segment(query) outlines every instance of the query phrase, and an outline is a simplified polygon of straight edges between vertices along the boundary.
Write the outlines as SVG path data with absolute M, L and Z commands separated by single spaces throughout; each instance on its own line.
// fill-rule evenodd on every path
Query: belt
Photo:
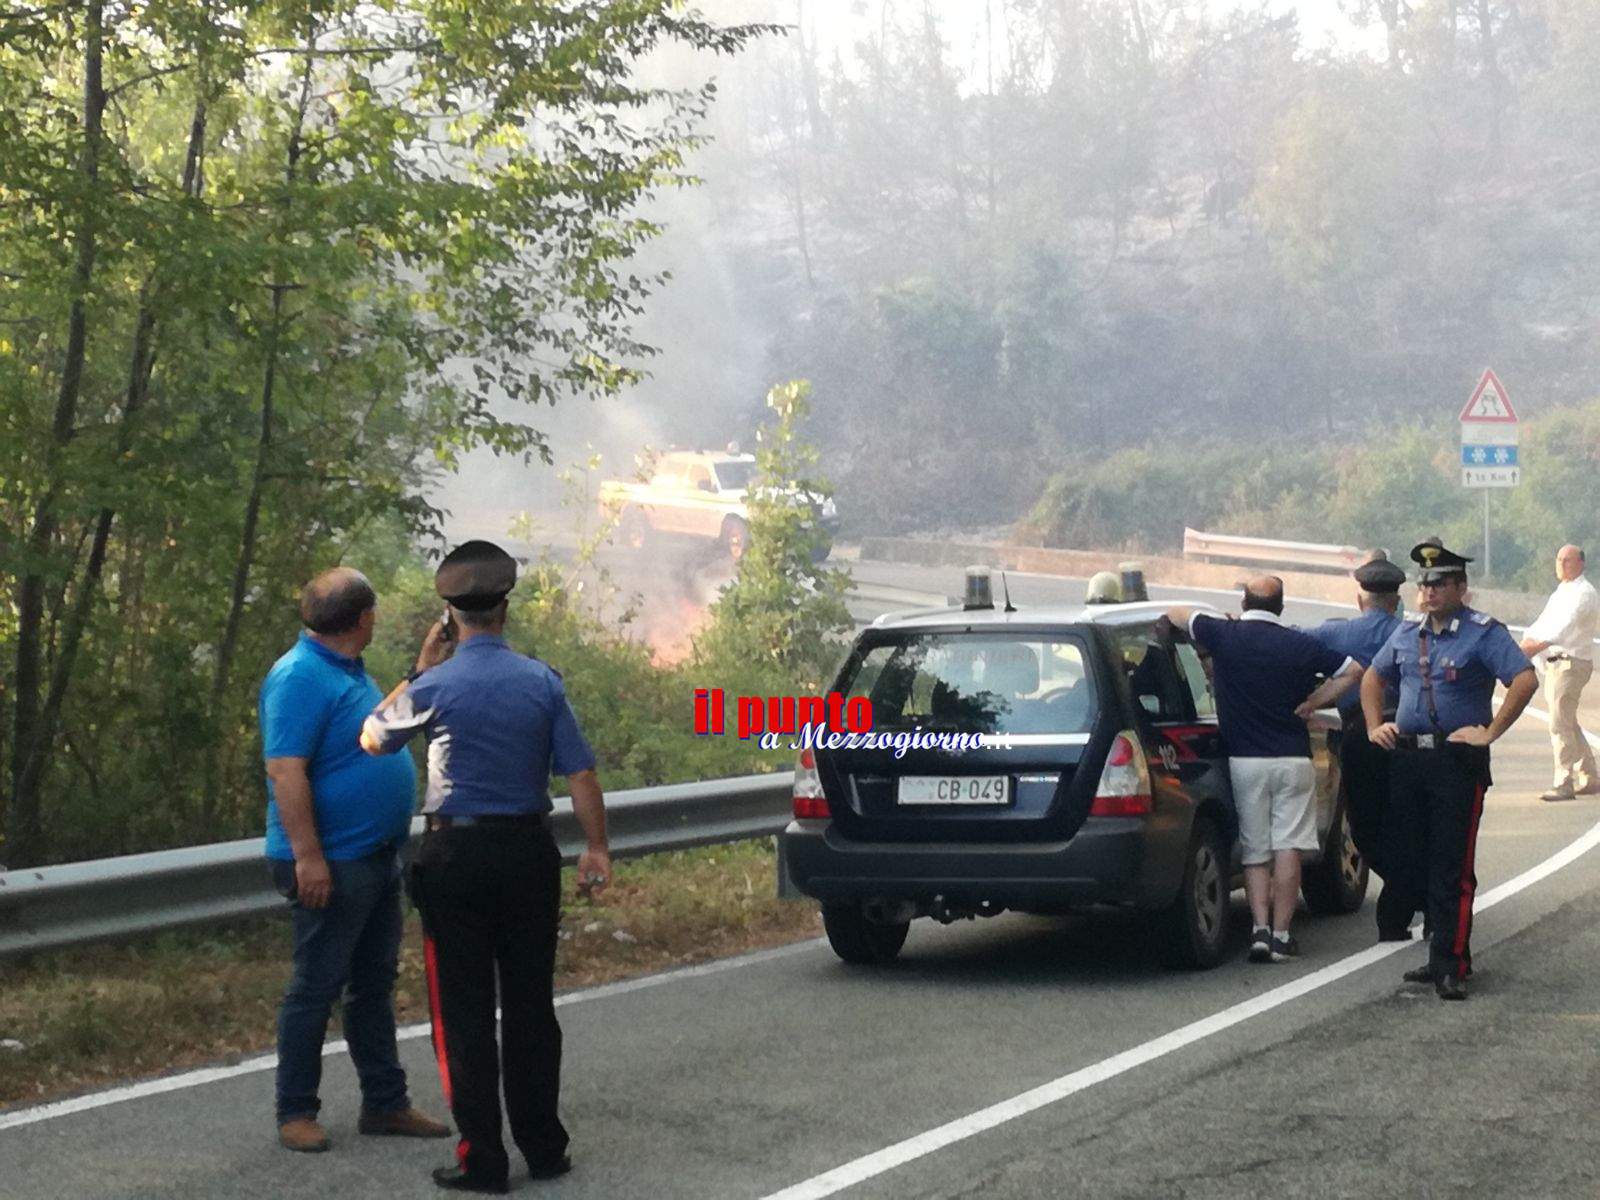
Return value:
M 444 829 L 483 826 L 504 827 L 549 828 L 549 814 L 497 814 L 461 815 L 429 814 L 425 816 L 425 824 L 428 831 Z
M 1449 744 L 1444 735 L 1426 734 L 1419 735 L 1405 734 L 1397 734 L 1396 739 L 1396 748 L 1430 750 L 1443 749 Z
M 1396 747 L 1402 749 L 1427 750 L 1487 750 L 1487 747 L 1477 747 L 1462 743 L 1448 742 L 1448 733 L 1415 735 L 1396 734 Z
M 1572 660 L 1575 656 L 1560 652 L 1555 653 L 1546 653 L 1547 661 L 1551 662 Z

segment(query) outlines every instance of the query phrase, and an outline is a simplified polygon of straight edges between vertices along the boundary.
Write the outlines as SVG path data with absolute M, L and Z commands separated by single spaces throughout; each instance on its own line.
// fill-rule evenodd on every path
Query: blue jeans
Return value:
M 323 1043 L 333 1003 L 342 998 L 344 1030 L 367 1109 L 395 1112 L 410 1107 L 405 1075 L 398 1058 L 393 996 L 403 924 L 401 904 L 401 871 L 397 851 L 392 847 L 364 859 L 329 862 L 333 886 L 329 906 L 319 909 L 304 908 L 295 897 L 294 863 L 271 859 L 273 882 L 293 907 L 293 973 L 279 1010 L 276 1108 L 278 1123 L 318 1115 Z

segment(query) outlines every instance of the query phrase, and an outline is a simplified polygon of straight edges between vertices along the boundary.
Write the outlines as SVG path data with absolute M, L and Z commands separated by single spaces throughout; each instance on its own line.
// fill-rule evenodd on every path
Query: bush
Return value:
M 1181 551 L 1183 526 L 1247 535 L 1389 548 L 1399 560 L 1421 538 L 1434 534 L 1482 563 L 1482 495 L 1461 486 L 1455 429 L 1404 426 L 1378 432 L 1362 444 L 1314 447 L 1270 441 L 1251 446 L 1203 440 L 1177 447 L 1166 443 L 1121 451 L 1094 462 L 1077 464 L 1054 475 L 1017 535 L 1049 545 L 1173 553 Z M 1525 421 L 1521 437 L 1522 484 L 1490 497 L 1495 584 L 1538 591 L 1548 586 L 1553 553 L 1564 541 L 1600 546 L 1600 405 L 1599 401 Z

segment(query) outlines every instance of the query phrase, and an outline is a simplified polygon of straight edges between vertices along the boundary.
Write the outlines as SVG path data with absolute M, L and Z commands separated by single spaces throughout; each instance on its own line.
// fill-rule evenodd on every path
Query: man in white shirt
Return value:
M 1584 578 L 1585 554 L 1579 546 L 1563 545 L 1556 558 L 1556 573 L 1560 582 L 1536 621 L 1528 627 L 1520 648 L 1544 670 L 1543 689 L 1550 716 L 1550 729 L 1555 761 L 1554 786 L 1540 797 L 1547 802 L 1569 800 L 1578 795 L 1600 794 L 1600 779 L 1594 755 L 1576 717 L 1580 696 L 1593 671 L 1594 639 L 1600 631 L 1600 593 Z

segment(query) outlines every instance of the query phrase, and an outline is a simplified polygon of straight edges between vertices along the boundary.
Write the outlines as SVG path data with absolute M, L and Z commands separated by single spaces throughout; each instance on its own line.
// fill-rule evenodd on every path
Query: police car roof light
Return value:
M 990 569 L 982 566 L 973 566 L 966 569 L 965 586 L 964 610 L 992 610 L 994 606 L 992 594 L 992 582 Z

